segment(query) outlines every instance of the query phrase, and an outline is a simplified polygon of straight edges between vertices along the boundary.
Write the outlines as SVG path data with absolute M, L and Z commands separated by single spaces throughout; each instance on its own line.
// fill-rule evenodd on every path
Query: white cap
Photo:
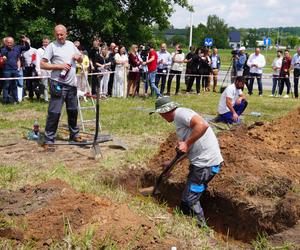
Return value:
M 247 49 L 243 46 L 239 48 L 239 51 L 243 51 Z

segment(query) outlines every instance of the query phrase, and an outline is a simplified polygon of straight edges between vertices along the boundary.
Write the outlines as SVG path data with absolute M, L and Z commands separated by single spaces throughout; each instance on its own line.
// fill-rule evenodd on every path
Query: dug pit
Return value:
M 299 108 L 286 116 L 267 124 L 258 123 L 249 127 L 239 126 L 230 131 L 222 132 L 218 136 L 222 153 L 225 163 L 221 172 L 210 182 L 208 190 L 201 200 L 209 225 L 215 230 L 223 234 L 225 238 L 230 237 L 245 242 L 249 242 L 256 238 L 258 234 L 264 233 L 269 235 L 269 240 L 276 245 L 288 242 L 299 244 L 299 237 L 300 201 L 300 109 Z M 132 192 L 137 192 L 137 187 L 144 187 L 153 186 L 162 169 L 163 163 L 175 156 L 176 134 L 171 134 L 160 146 L 159 152 L 150 162 L 147 169 L 134 171 L 118 181 Z M 166 201 L 171 208 L 179 205 L 188 170 L 188 162 L 185 160 L 177 165 L 171 176 L 160 185 L 161 194 L 159 199 Z M 284 233 L 291 231 L 295 233 Z

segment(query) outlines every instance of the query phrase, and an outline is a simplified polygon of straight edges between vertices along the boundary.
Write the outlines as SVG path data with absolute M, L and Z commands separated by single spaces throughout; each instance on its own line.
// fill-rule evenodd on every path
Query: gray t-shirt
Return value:
M 191 164 L 200 167 L 206 167 L 218 165 L 223 161 L 218 141 L 210 126 L 203 135 L 203 136 L 198 139 L 191 147 L 187 155 L 189 159 Z M 180 141 L 185 141 L 189 137 L 192 132 L 192 128 L 190 126 L 191 119 L 196 115 L 199 115 L 195 111 L 185 108 L 177 108 L 175 111 L 175 116 L 174 121 L 176 129 L 177 136 Z
M 43 58 L 47 60 L 53 64 L 62 64 L 67 63 L 71 64 L 71 68 L 66 77 L 63 79 L 59 77 L 61 70 L 52 70 L 51 75 L 51 79 L 59 82 L 73 86 L 77 86 L 76 77 L 76 63 L 73 59 L 74 54 L 80 54 L 79 50 L 77 49 L 73 43 L 69 41 L 65 41 L 65 43 L 61 44 L 56 41 L 54 41 L 49 44 L 46 48 L 44 53 Z

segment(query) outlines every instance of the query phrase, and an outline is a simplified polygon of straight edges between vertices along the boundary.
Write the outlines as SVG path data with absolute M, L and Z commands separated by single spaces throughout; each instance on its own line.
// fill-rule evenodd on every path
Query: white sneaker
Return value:
M 286 95 L 282 98 L 289 98 L 289 95 Z
M 263 97 L 262 93 L 261 95 L 260 93 L 259 97 Z
M 270 95 L 268 96 L 270 97 L 274 97 L 274 95 L 272 94 Z

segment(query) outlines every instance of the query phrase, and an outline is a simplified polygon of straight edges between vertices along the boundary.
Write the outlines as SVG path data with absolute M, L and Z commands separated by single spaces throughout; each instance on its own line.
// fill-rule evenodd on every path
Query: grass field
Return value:
M 127 152 L 112 151 L 104 155 L 104 159 L 90 166 L 84 166 L 84 168 L 75 168 L 68 166 L 67 161 L 63 161 L 59 164 L 45 163 L 46 168 L 38 168 L 30 164 L 13 160 L 9 163 L 0 160 L 0 188 L 6 188 L 17 189 L 26 184 L 35 184 L 53 178 L 62 178 L 79 191 L 101 195 L 105 193 L 108 197 L 118 202 L 130 201 L 130 207 L 134 211 L 152 218 L 154 214 L 163 216 L 167 214 L 165 206 L 154 203 L 151 199 L 147 200 L 136 197 L 131 197 L 122 187 L 110 187 L 103 178 L 104 173 L 112 173 L 117 176 L 120 170 L 145 166 L 157 151 L 160 144 L 174 128 L 172 124 L 165 123 L 158 115 L 149 115 L 148 110 L 154 107 L 155 98 L 144 98 L 138 98 L 120 99 L 112 98 L 101 102 L 101 124 L 103 133 L 110 133 L 128 143 L 130 148 Z M 48 104 L 43 103 L 25 101 L 18 105 L 0 105 L 0 134 L 5 138 L 12 132 L 15 140 L 21 140 L 34 123 L 34 119 L 38 119 L 42 130 L 44 129 Z M 250 124 L 258 120 L 266 122 L 286 114 L 298 105 L 300 100 L 260 97 L 255 92 L 253 96 L 248 97 L 249 105 L 244 117 L 244 123 Z M 213 235 L 212 231 L 195 230 L 195 225 L 178 213 L 173 216 L 172 220 L 162 222 L 156 227 L 162 238 L 167 232 L 175 237 L 184 239 L 189 246 L 194 246 L 190 249 L 212 249 L 206 240 L 207 231 Z M 220 94 L 214 93 L 202 92 L 200 96 L 194 95 L 180 95 L 172 98 L 185 107 L 191 108 L 204 115 L 215 115 Z M 261 245 L 270 247 L 263 237 L 252 245 L 257 249 L 262 249 Z M 84 111 L 86 120 L 94 117 L 94 111 Z M 249 114 L 254 111 L 259 112 L 263 115 L 258 118 Z M 230 51 L 225 51 L 223 55 L 229 55 Z M 37 160 L 43 163 L 43 158 Z M 5 139 L 0 143 L 5 144 Z M 66 120 L 65 114 L 63 120 Z

